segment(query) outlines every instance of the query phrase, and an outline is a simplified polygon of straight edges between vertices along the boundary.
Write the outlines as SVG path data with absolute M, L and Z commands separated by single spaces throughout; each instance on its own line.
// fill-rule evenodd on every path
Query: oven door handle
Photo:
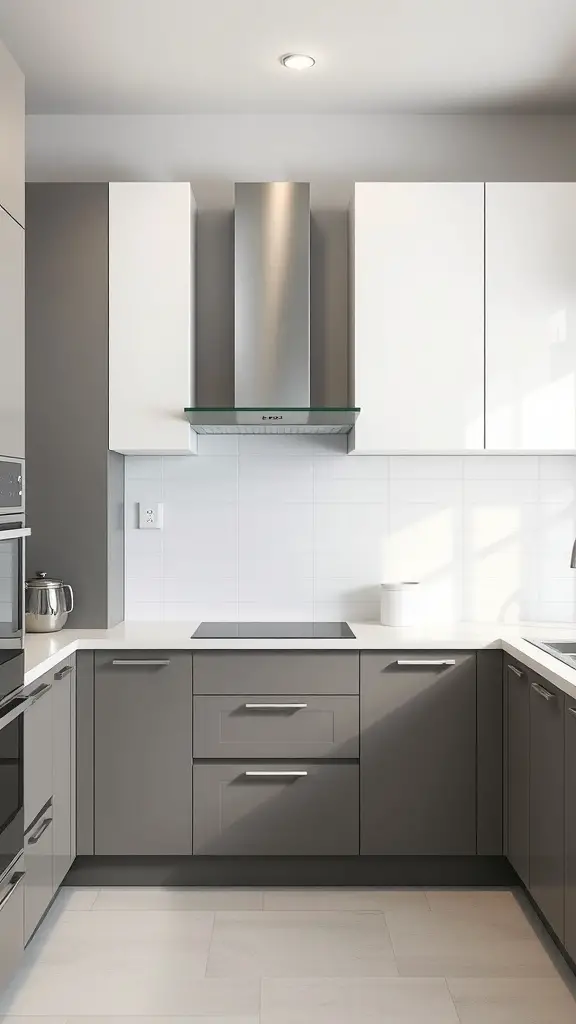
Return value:
M 18 540 L 31 536 L 31 529 L 27 527 L 21 528 L 4 531 L 0 530 L 0 541 L 9 540 Z
M 0 709 L 0 731 L 12 723 L 26 711 L 30 708 L 36 698 L 30 696 L 30 698 L 20 701 L 16 707 L 2 714 Z

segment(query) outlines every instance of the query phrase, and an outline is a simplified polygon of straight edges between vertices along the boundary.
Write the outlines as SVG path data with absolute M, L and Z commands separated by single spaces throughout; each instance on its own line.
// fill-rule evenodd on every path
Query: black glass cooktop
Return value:
M 250 639 L 356 639 L 347 622 L 207 622 L 200 623 L 192 638 L 205 639 L 225 639 L 229 638 Z

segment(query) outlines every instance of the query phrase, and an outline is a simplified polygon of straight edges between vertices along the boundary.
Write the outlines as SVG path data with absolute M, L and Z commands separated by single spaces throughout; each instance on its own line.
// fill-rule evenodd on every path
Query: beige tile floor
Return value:
M 27 951 L 22 971 L 0 1001 L 0 1020 L 7 1024 L 576 1024 L 576 982 L 521 895 L 507 890 L 332 890 L 120 889 L 63 889 Z

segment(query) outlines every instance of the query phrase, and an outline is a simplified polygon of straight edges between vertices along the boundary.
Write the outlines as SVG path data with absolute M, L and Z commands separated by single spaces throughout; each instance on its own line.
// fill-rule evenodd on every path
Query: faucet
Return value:
M 570 568 L 576 568 L 576 541 L 575 539 L 572 549 L 570 561 Z

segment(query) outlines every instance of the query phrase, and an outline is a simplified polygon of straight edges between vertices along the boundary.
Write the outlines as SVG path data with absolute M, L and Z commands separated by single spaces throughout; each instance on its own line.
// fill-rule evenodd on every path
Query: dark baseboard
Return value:
M 498 856 L 412 857 L 393 856 L 333 857 L 146 857 L 78 856 L 71 868 L 63 884 L 74 886 L 249 886 L 258 888 L 280 886 L 509 886 L 517 884 L 517 876 L 506 859 Z

